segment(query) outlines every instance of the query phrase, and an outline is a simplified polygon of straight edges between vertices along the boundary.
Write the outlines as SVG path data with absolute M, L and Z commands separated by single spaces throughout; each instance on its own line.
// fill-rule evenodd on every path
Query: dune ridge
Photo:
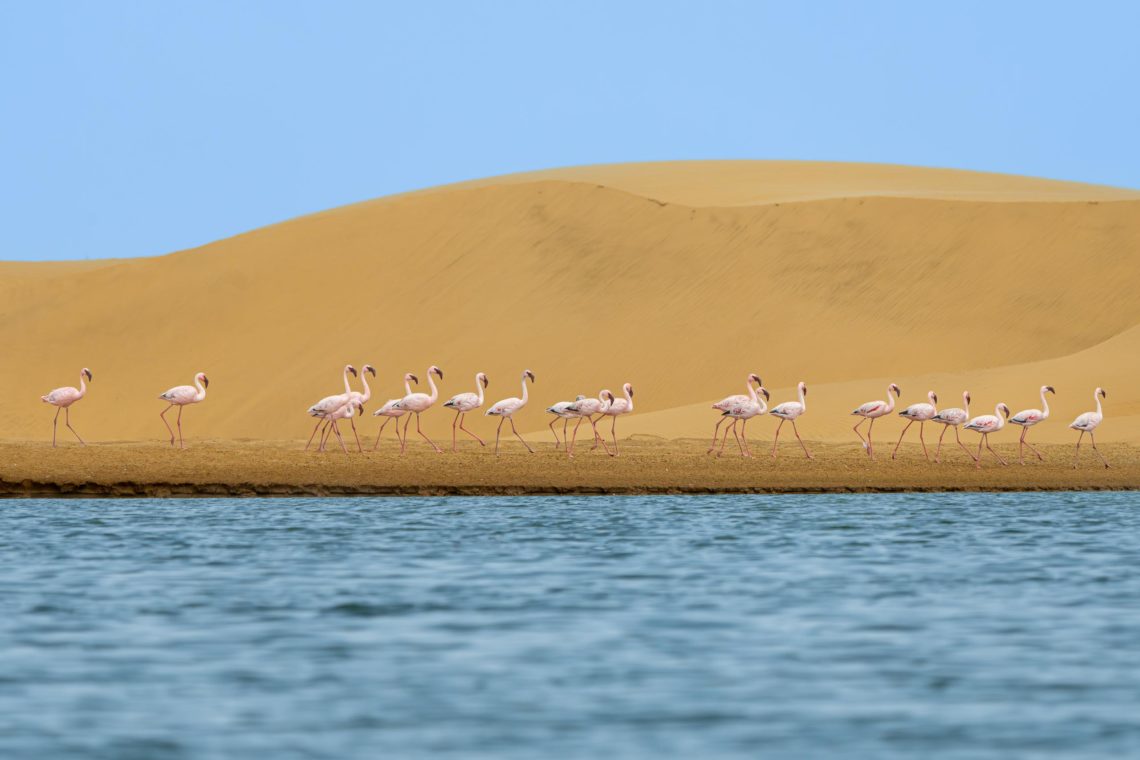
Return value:
M 372 362 L 379 370 L 372 407 L 402 393 L 401 375 L 437 364 L 445 369 L 440 398 L 473 389 L 475 371 L 490 375 L 489 401 L 518 394 L 522 369 L 538 374 L 520 428 L 546 436 L 543 406 L 633 381 L 638 412 L 619 423 L 619 431 L 672 438 L 703 437 L 716 421 L 710 402 L 743 389 L 744 375 L 757 370 L 780 401 L 801 378 L 811 385 L 805 437 L 849 440 L 848 411 L 862 401 L 882 397 L 884 381 L 900 382 L 906 403 L 923 399 L 929 384 L 952 406 L 969 386 L 980 414 L 1001 399 L 1016 409 L 1038 406 L 1037 386 L 1057 385 L 1053 419 L 1032 431 L 1036 441 L 1071 441 L 1067 422 L 1090 407 L 1096 384 L 1110 390 L 1099 440 L 1140 442 L 1140 392 L 1135 391 L 1140 319 L 1140 192 L 945 170 L 772 162 L 683 162 L 553 170 L 540 176 L 499 178 L 390 197 L 322 212 L 167 256 L 115 262 L 0 263 L 0 346 L 8 360 L 0 378 L 0 439 L 50 439 L 51 412 L 37 397 L 57 385 L 74 384 L 81 365 L 95 371 L 90 395 L 75 407 L 74 423 L 90 441 L 161 438 L 158 393 L 205 370 L 212 380 L 207 403 L 186 410 L 188 438 L 297 440 L 311 430 L 305 407 L 339 388 L 342 364 Z M 429 435 L 449 438 L 451 415 L 441 408 L 424 416 Z M 754 438 L 770 437 L 772 421 L 759 419 L 750 426 Z M 875 427 L 886 435 L 902 426 L 885 420 Z M 493 434 L 492 420 L 469 423 Z M 380 423 L 368 417 L 361 429 L 373 432 Z

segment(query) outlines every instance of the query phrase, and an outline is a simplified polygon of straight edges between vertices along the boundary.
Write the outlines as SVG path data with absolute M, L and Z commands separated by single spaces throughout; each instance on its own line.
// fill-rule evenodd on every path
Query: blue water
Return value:
M 1118 757 L 1140 753 L 1140 505 L 1136 494 L 1078 494 L 234 500 L 0 501 L 0 758 L 269 758 L 492 757 L 496 758 L 755 757 Z

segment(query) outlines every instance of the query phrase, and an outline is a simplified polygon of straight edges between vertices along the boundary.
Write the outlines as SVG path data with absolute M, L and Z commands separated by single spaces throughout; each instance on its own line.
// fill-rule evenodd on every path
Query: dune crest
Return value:
M 802 430 L 809 437 L 843 441 L 850 433 L 846 411 L 882 393 L 883 378 L 903 384 L 905 405 L 936 383 L 944 404 L 958 404 L 963 383 L 973 391 L 979 414 L 999 398 L 1017 409 L 1038 404 L 1035 389 L 1044 382 L 1059 386 L 1052 420 L 1034 429 L 1035 440 L 1067 440 L 1065 424 L 1090 405 L 1093 386 L 1108 387 L 1107 418 L 1097 439 L 1140 442 L 1140 391 L 1134 391 L 1140 318 L 1140 195 L 1132 191 L 955 171 L 937 196 L 942 171 L 840 164 L 846 187 L 882 188 L 884 175 L 899 189 L 910 171 L 912 196 L 842 195 L 804 166 L 781 163 L 768 168 L 807 195 L 815 182 L 819 198 L 786 203 L 790 190 L 756 188 L 756 162 L 686 162 L 558 170 L 522 181 L 491 180 L 396 196 L 315 214 L 167 256 L 105 263 L 0 264 L 0 346 L 8 360 L 0 377 L 0 439 L 50 439 L 50 413 L 37 398 L 89 365 L 97 380 L 73 412 L 91 441 L 161 438 L 159 392 L 205 370 L 211 379 L 210 399 L 183 417 L 188 446 L 196 437 L 298 439 L 309 434 L 308 404 L 339 389 L 344 362 L 377 366 L 369 412 L 402 392 L 402 374 L 437 364 L 446 372 L 440 399 L 473 389 L 476 371 L 488 373 L 490 400 L 515 394 L 521 369 L 535 370 L 532 404 L 515 419 L 533 435 L 548 434 L 542 409 L 550 403 L 633 382 L 639 411 L 621 422 L 623 432 L 702 438 L 716 421 L 707 403 L 743 389 L 744 375 L 757 370 L 782 401 L 799 378 L 813 385 Z M 450 435 L 451 414 L 439 407 L 423 417 L 432 437 Z M 771 434 L 769 420 L 752 422 L 753 436 Z M 492 424 L 471 419 L 482 435 Z M 380 425 L 367 416 L 364 431 Z

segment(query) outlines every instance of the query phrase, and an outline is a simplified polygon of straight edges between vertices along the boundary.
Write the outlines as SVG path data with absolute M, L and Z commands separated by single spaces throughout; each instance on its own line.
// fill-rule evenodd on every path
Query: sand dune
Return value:
M 476 370 L 489 373 L 491 400 L 517 394 L 523 367 L 538 374 L 522 428 L 544 432 L 543 405 L 633 381 L 638 413 L 620 424 L 625 431 L 673 438 L 705 436 L 716 419 L 707 403 L 741 389 L 745 373 L 758 370 L 781 401 L 799 378 L 812 384 L 804 434 L 832 441 L 850 438 L 849 408 L 882 395 L 885 380 L 900 382 L 906 403 L 923 399 L 928 385 L 954 405 L 969 386 L 979 413 L 1002 399 L 1016 409 L 1038 405 L 1037 386 L 1056 384 L 1055 419 L 1033 431 L 1040 440 L 1071 440 L 1063 425 L 1090 406 L 1093 386 L 1109 388 L 1103 440 L 1140 442 L 1140 391 L 1134 390 L 1140 345 L 1140 195 L 1132 191 L 997 175 L 877 166 L 746 162 L 695 162 L 591 167 L 501 178 L 386 198 L 304 217 L 167 257 L 95 263 L 0 264 L 0 345 L 6 360 L 0 379 L 0 439 L 49 439 L 51 412 L 37 397 L 55 386 L 75 383 L 81 365 L 95 371 L 91 395 L 76 407 L 76 426 L 91 440 L 129 440 L 160 437 L 158 393 L 204 369 L 211 377 L 209 400 L 185 413 L 189 437 L 293 439 L 308 436 L 307 405 L 338 388 L 343 363 L 377 365 L 376 398 L 400 395 L 401 375 L 437 363 L 446 370 L 441 396 L 472 389 Z M 439 409 L 425 419 L 432 436 L 450 435 L 450 415 Z M 771 435 L 771 420 L 754 422 L 755 435 Z M 898 435 L 897 419 L 879 426 Z M 472 425 L 488 433 L 490 419 Z

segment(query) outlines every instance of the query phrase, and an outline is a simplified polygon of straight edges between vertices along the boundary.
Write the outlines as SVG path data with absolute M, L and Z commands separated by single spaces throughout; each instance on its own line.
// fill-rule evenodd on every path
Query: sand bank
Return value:
M 728 453 L 721 460 L 705 455 L 706 442 L 697 440 L 634 440 L 622 442 L 622 454 L 617 459 L 584 450 L 572 461 L 544 442 L 532 456 L 513 445 L 498 459 L 474 445 L 464 444 L 458 453 L 434 454 L 422 444 L 411 446 L 406 456 L 399 456 L 390 440 L 378 453 L 356 454 L 303 452 L 303 442 L 196 441 L 184 452 L 153 443 L 124 443 L 54 449 L 40 443 L 0 443 L 0 496 L 205 496 L 595 494 L 684 493 L 757 493 L 1139 489 L 1140 485 L 1140 448 L 1127 444 L 1101 444 L 1113 467 L 1105 470 L 1086 449 L 1081 470 L 1072 469 L 1072 446 L 1043 445 L 1046 462 L 1002 467 L 987 458 L 979 472 L 960 449 L 946 451 L 942 465 L 927 464 L 916 447 L 904 447 L 897 462 L 884 457 L 871 464 L 855 445 L 808 442 L 816 458 L 806 461 L 792 442 L 774 463 L 759 444 L 751 461 Z M 998 445 L 1003 457 L 1016 457 L 1015 445 Z

